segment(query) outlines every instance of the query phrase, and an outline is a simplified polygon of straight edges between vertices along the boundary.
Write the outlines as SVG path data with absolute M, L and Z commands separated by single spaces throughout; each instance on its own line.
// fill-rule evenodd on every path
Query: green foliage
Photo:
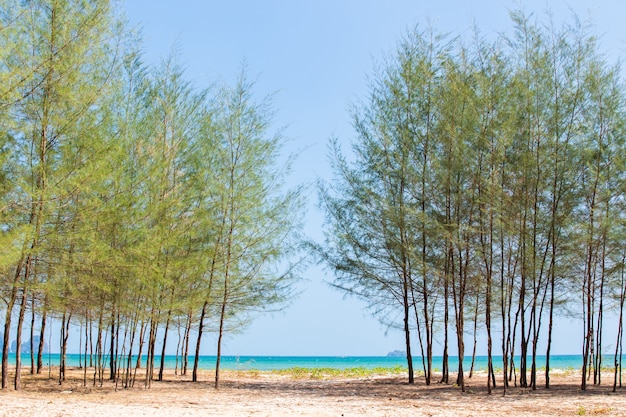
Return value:
M 368 97 L 352 111 L 356 135 L 351 158 L 344 156 L 335 139 L 330 143 L 335 176 L 331 182 L 320 184 L 319 193 L 328 224 L 325 244 L 315 247 L 321 259 L 335 271 L 335 286 L 365 300 L 384 324 L 405 329 L 408 362 L 415 330 L 429 370 L 437 321 L 442 321 L 447 336 L 448 316 L 453 317 L 460 361 L 464 355 L 465 313 L 476 312 L 477 327 L 491 332 L 492 319 L 501 331 L 501 354 L 508 357 L 514 351 L 522 356 L 521 384 L 526 387 L 526 357 L 537 357 L 539 343 L 550 342 L 553 314 L 580 308 L 572 294 L 581 294 L 585 321 L 586 356 L 601 350 L 602 315 L 619 297 L 605 298 L 607 294 L 620 294 L 618 280 L 624 244 L 623 222 L 626 92 L 616 67 L 607 64 L 599 52 L 596 38 L 578 21 L 558 28 L 551 22 L 543 23 L 519 11 L 511 14 L 513 32 L 487 44 L 478 32 L 469 46 L 464 39 L 450 40 L 434 31 L 411 30 L 396 50 L 375 72 Z
M 252 94 L 253 86 L 243 72 L 237 85 L 209 91 L 193 87 L 173 55 L 155 69 L 143 65 L 138 42 L 123 25 L 109 0 L 63 0 L 19 1 L 5 0 L 0 3 L 0 244 L 0 293 L 7 307 L 5 326 L 7 335 L 17 302 L 21 318 L 27 305 L 18 301 L 33 295 L 38 312 L 79 321 L 98 336 L 89 342 L 101 356 L 106 348 L 113 361 L 147 343 L 148 353 L 154 356 L 156 332 L 170 325 L 170 321 L 186 321 L 190 333 L 204 304 L 208 305 L 208 319 L 223 331 L 239 329 L 259 312 L 280 308 L 292 297 L 291 285 L 297 278 L 295 240 L 303 204 L 301 189 L 285 190 L 284 179 L 289 173 L 290 158 L 281 166 L 279 155 L 284 138 L 270 133 L 272 110 L 269 99 L 256 103 Z M 3 354 L 3 387 L 7 375 L 5 350 Z M 108 338 L 112 345 L 105 348 L 102 341 Z

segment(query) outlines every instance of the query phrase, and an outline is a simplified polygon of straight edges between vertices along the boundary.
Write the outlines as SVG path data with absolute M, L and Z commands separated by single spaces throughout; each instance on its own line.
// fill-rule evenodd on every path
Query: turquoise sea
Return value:
M 335 369 L 358 368 L 389 368 L 398 367 L 407 368 L 406 359 L 402 357 L 372 356 L 223 356 L 221 360 L 221 368 L 235 370 L 258 370 L 262 371 L 295 368 L 331 368 Z M 550 361 L 550 369 L 580 369 L 582 365 L 582 355 L 552 355 Z M 199 356 L 199 368 L 207 370 L 215 368 L 216 356 Z M 59 362 L 59 354 L 43 354 L 44 365 L 58 366 Z M 487 370 L 487 356 L 476 356 L 475 370 Z M 79 366 L 81 357 L 77 354 L 67 354 L 68 366 Z M 168 354 L 165 358 L 165 368 L 172 369 L 176 368 L 176 357 Z M 457 357 L 450 357 L 449 364 L 451 372 L 455 372 L 458 367 Z M 437 371 L 441 370 L 442 357 L 433 357 L 433 368 Z M 418 372 L 422 367 L 421 356 L 414 356 L 414 367 Z M 494 367 L 502 370 L 502 357 L 493 357 Z M 30 355 L 22 355 L 22 365 L 26 367 L 30 366 Z M 537 363 L 539 368 L 545 367 L 545 356 L 538 356 Z M 465 371 L 469 371 L 471 363 L 471 357 L 465 357 L 464 362 Z M 605 356 L 604 365 L 610 366 L 613 362 L 613 356 Z M 189 356 L 188 368 L 193 367 L 193 357 Z M 15 360 L 15 355 L 10 353 L 9 359 L 12 364 Z M 157 367 L 160 363 L 160 357 L 156 356 L 155 363 Z M 519 358 L 516 358 L 516 367 L 519 367 Z M 179 356 L 178 368 L 181 367 Z M 528 364 L 530 368 L 530 359 Z

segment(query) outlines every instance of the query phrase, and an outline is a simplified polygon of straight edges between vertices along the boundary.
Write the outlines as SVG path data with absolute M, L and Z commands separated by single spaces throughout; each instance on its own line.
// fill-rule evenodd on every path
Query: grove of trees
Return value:
M 163 379 L 165 348 L 176 344 L 177 370 L 198 380 L 198 359 L 208 332 L 216 338 L 215 388 L 219 387 L 223 335 L 242 328 L 258 313 L 283 306 L 290 299 L 298 271 L 304 191 L 285 187 L 292 158 L 281 154 L 284 137 L 272 131 L 272 99 L 255 100 L 245 67 L 234 85 L 201 89 L 190 83 L 174 55 L 155 67 L 143 63 L 139 37 L 127 26 L 114 2 L 103 0 L 0 0 L 0 309 L 3 313 L 1 388 L 21 386 L 23 340 L 29 340 L 30 373 L 42 373 L 42 355 L 51 323 L 59 330 L 59 384 L 64 380 L 68 343 L 79 344 L 85 383 L 102 384 L 106 377 L 123 387 Z M 352 119 L 356 135 L 352 154 L 344 155 L 337 139 L 331 143 L 334 180 L 319 185 L 320 202 L 327 215 L 326 242 L 310 245 L 335 274 L 334 286 L 364 299 L 384 324 L 402 329 L 405 335 L 409 383 L 414 383 L 416 351 L 428 385 L 435 382 L 435 347 L 442 345 L 441 382 L 449 383 L 451 372 L 463 391 L 467 370 L 471 376 L 479 330 L 486 334 L 489 392 L 496 386 L 496 368 L 505 393 L 510 384 L 537 389 L 540 371 L 548 388 L 555 319 L 572 313 L 581 319 L 582 355 L 581 388 L 601 383 L 603 366 L 614 368 L 613 390 L 621 385 L 624 304 L 626 297 L 626 95 L 619 65 L 608 63 L 589 27 L 575 20 L 561 27 L 519 12 L 511 13 L 512 31 L 491 42 L 476 30 L 471 41 L 417 28 L 407 33 L 395 52 L 378 65 L 365 100 L 353 106 Z M 458 353 L 458 370 L 448 369 L 451 346 Z M 10 340 L 15 340 L 15 369 L 9 369 Z M 606 341 L 606 329 L 615 324 L 616 340 Z M 69 342 L 70 329 L 80 328 L 80 340 Z M 545 369 L 539 370 L 538 356 L 546 356 Z M 464 345 L 472 334 L 473 346 Z
M 284 138 L 271 132 L 272 99 L 255 100 L 244 68 L 235 85 L 203 89 L 192 86 L 173 56 L 154 68 L 142 63 L 140 40 L 124 22 L 113 2 L 101 0 L 0 0 L 0 248 L 0 297 L 3 311 L 2 388 L 9 387 L 9 340 L 23 341 L 30 329 L 31 373 L 41 373 L 43 345 L 52 320 L 60 330 L 60 384 L 65 377 L 65 360 L 70 329 L 80 327 L 80 348 L 83 355 L 84 382 L 102 383 L 105 376 L 123 387 L 133 386 L 139 376 L 146 386 L 163 376 L 165 346 L 175 337 L 181 373 L 187 374 L 190 351 L 196 358 L 192 373 L 196 381 L 199 349 L 208 331 L 217 335 L 216 388 L 219 383 L 219 363 L 224 333 L 240 329 L 257 313 L 280 307 L 291 295 L 298 266 L 295 240 L 300 227 L 303 199 L 301 190 L 285 188 L 291 158 L 281 155 Z M 20 388 L 22 342 L 16 344 L 13 387 Z
M 539 372 L 544 372 L 545 387 L 550 387 L 550 361 L 555 319 L 569 314 L 582 319 L 582 390 L 589 381 L 600 385 L 603 365 L 616 369 L 613 387 L 621 386 L 622 347 L 626 244 L 626 92 L 618 65 L 608 63 L 589 27 L 575 19 L 561 27 L 520 12 L 512 12 L 512 30 L 489 41 L 476 29 L 473 36 L 455 38 L 419 28 L 408 32 L 395 51 L 378 66 L 369 86 L 369 96 L 353 107 L 352 118 L 356 134 L 351 153 L 346 156 L 336 140 L 331 143 L 334 179 L 319 186 L 319 196 L 327 217 L 326 241 L 315 249 L 335 274 L 334 285 L 367 301 L 373 313 L 385 324 L 404 329 L 410 383 L 414 382 L 413 356 L 419 351 L 427 384 L 433 383 L 434 347 L 442 345 L 442 382 L 450 381 L 449 350 L 453 345 L 459 356 L 455 382 L 464 390 L 466 372 L 474 366 L 465 360 L 476 352 L 476 331 L 484 331 L 488 356 L 488 390 L 496 386 L 496 367 L 505 391 L 510 384 L 536 389 Z M 606 341 L 604 334 L 608 325 L 616 325 L 617 340 Z M 546 357 L 545 370 L 540 371 L 536 359 L 541 355 Z M 604 322 L 609 312 L 619 319 Z M 473 346 L 464 345 L 473 333 Z

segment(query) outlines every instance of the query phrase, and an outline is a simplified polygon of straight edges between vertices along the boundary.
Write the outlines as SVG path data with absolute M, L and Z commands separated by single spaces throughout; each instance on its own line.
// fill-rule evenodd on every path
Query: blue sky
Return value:
M 274 93 L 275 129 L 284 128 L 284 133 L 290 140 L 286 151 L 300 151 L 291 180 L 295 183 L 312 183 L 318 178 L 331 179 L 327 155 L 327 144 L 330 136 L 337 136 L 347 151 L 354 137 L 349 114 L 349 105 L 367 97 L 367 77 L 372 74 L 374 63 L 393 51 L 400 37 L 410 28 L 433 26 L 439 31 L 459 35 L 468 34 L 474 22 L 487 37 L 511 28 L 507 10 L 518 8 L 514 2 L 491 0 L 247 0 L 126 0 L 122 4 L 130 24 L 142 28 L 145 61 L 156 65 L 176 46 L 180 61 L 187 69 L 187 76 L 200 88 L 219 82 L 233 83 L 245 60 L 250 76 L 257 79 L 255 94 L 259 98 Z M 389 351 L 403 348 L 403 333 L 385 329 L 364 310 L 364 302 L 345 297 L 325 283 L 332 280 L 331 273 L 315 266 L 307 271 L 300 286 L 301 296 L 282 312 L 260 317 L 242 334 L 228 337 L 223 352 L 228 355 L 384 355 Z M 573 11 L 583 20 L 591 18 L 610 61 L 626 55 L 626 3 L 620 0 L 554 1 L 522 1 L 524 10 L 541 14 L 549 7 L 557 22 L 569 19 Z M 581 344 L 579 335 L 568 332 L 568 319 L 557 330 L 555 352 L 560 353 L 579 353 Z M 312 238 L 321 239 L 322 216 L 316 206 L 315 190 L 311 188 L 306 231 Z M 214 353 L 214 339 L 206 338 L 203 353 Z

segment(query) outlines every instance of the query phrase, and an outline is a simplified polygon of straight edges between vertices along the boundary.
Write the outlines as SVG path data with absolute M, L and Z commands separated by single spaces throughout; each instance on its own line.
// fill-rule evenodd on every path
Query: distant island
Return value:
M 24 341 L 21 346 L 21 354 L 30 354 L 30 345 L 31 347 L 30 341 Z M 39 347 L 39 336 L 33 336 L 33 345 L 34 351 L 33 353 L 37 354 Z M 15 353 L 17 350 L 17 341 L 13 340 L 8 350 L 9 353 Z M 0 351 L 2 351 L 4 347 L 3 344 L 3 338 L 4 334 L 0 332 Z M 48 343 L 44 343 L 43 349 L 42 353 L 49 353 L 49 348 Z
M 406 352 L 401 350 L 395 350 L 390 352 L 385 356 L 390 357 L 406 357 Z

